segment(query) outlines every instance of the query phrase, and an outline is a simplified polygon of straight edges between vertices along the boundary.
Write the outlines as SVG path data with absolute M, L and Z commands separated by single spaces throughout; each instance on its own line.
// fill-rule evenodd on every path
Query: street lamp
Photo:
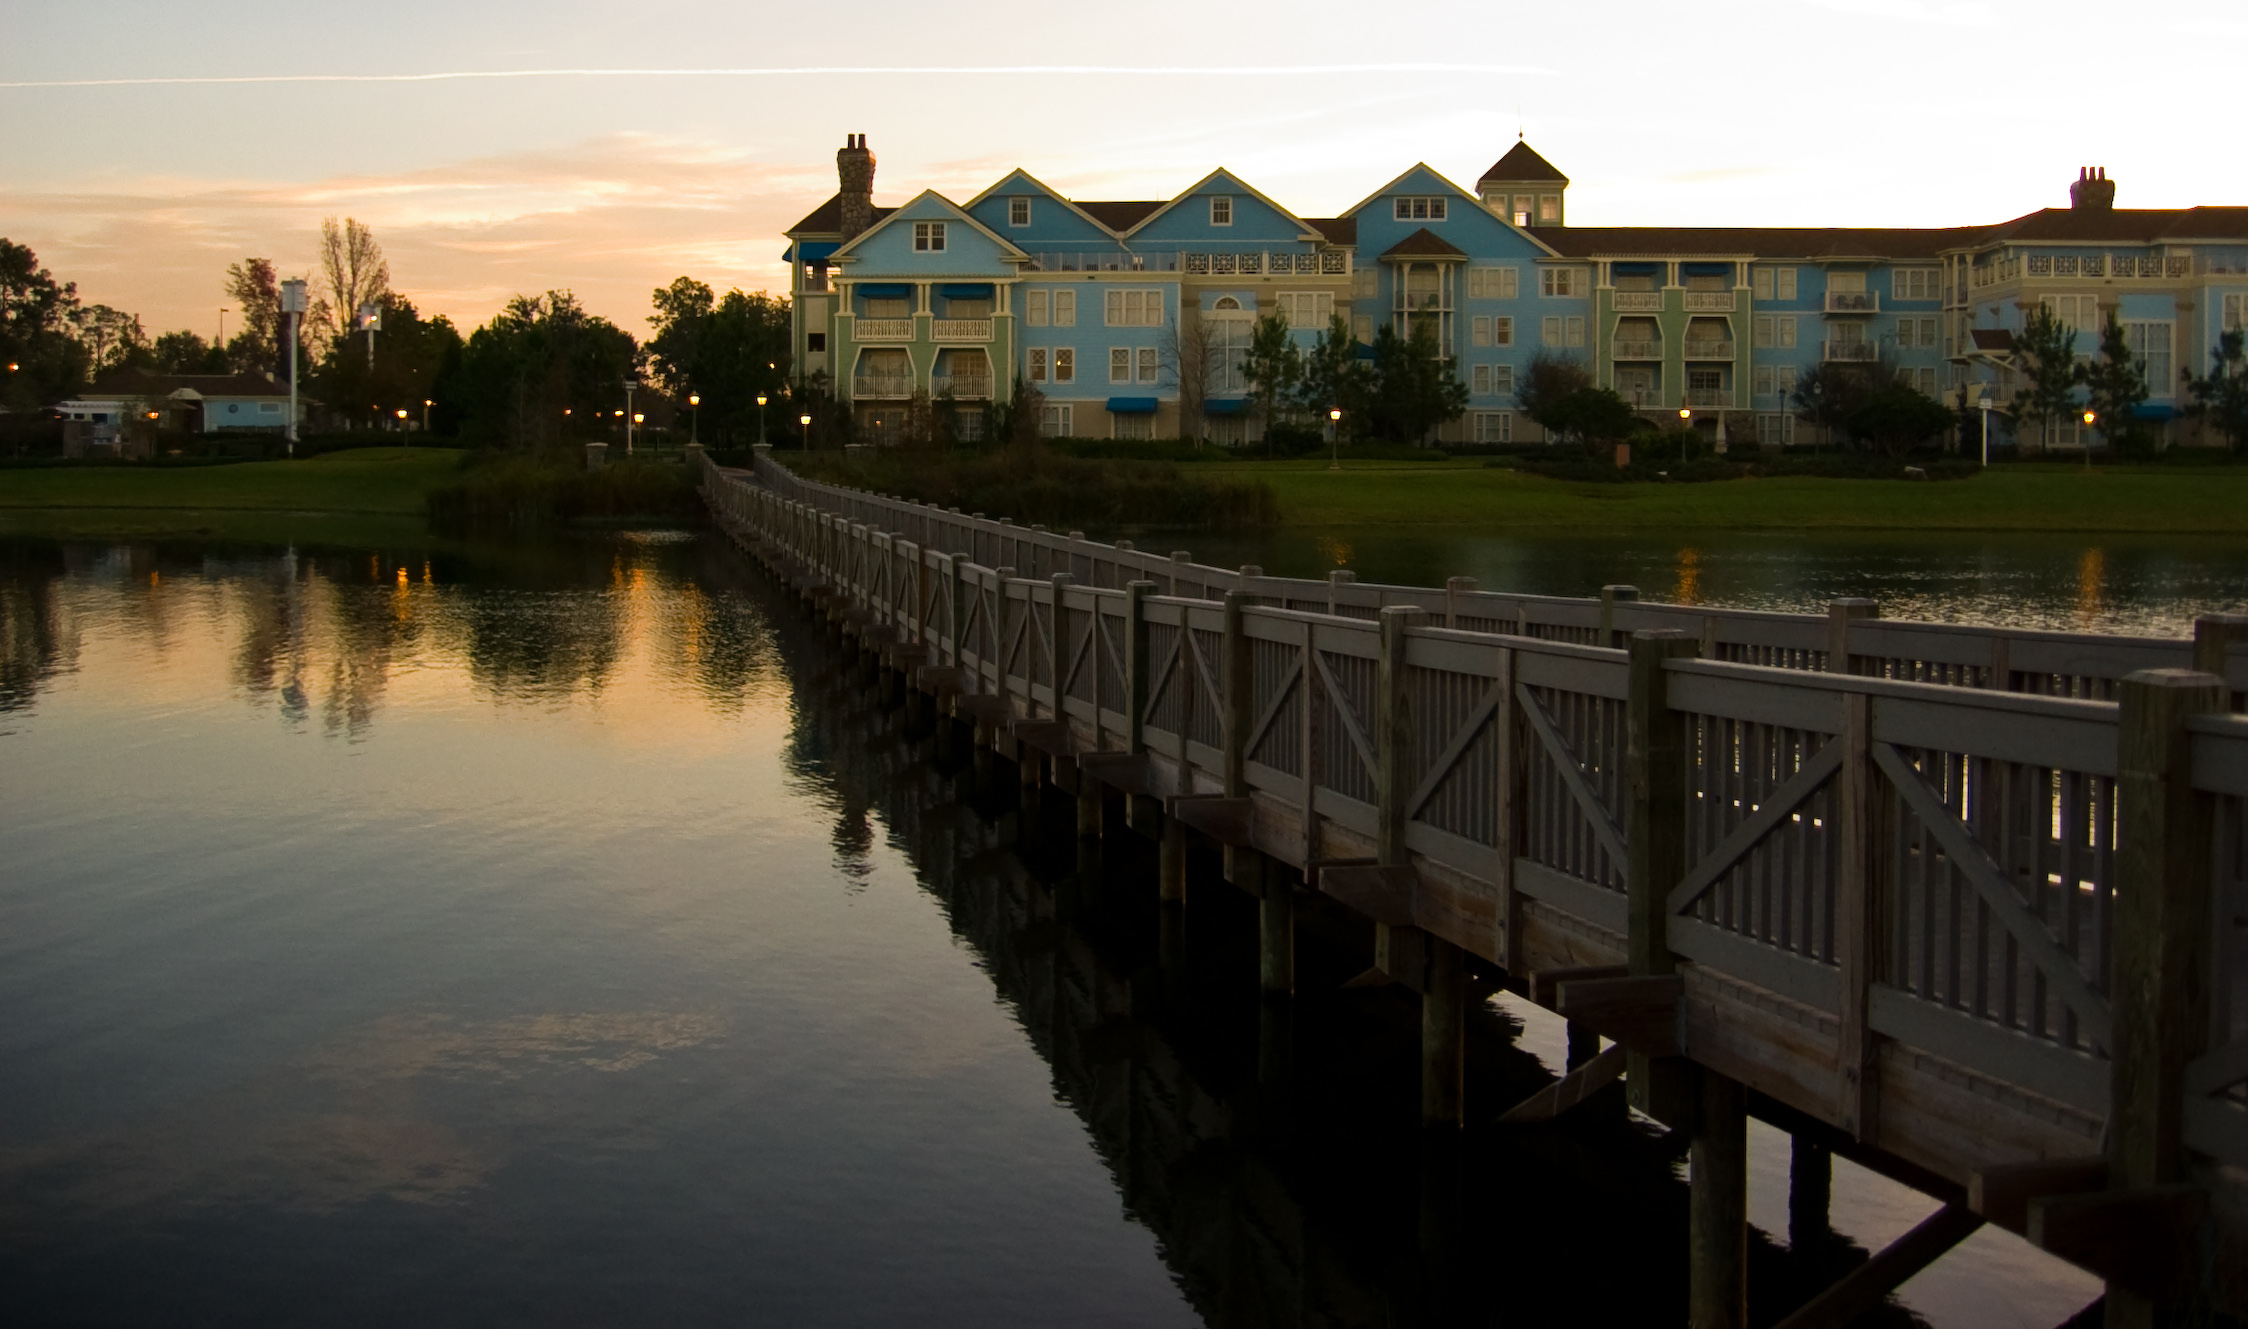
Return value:
M 1339 458 L 1339 422 L 1343 413 L 1339 407 L 1331 407 L 1329 412 L 1330 426 L 1331 460 L 1329 470 L 1340 471 Z
M 298 437 L 297 364 L 300 337 L 299 332 L 302 316 L 308 310 L 307 283 L 302 279 L 288 279 L 280 283 L 284 331 L 288 341 L 288 373 L 290 389 L 289 413 L 285 433 L 287 455 L 293 456 L 293 446 Z
M 422 417 L 422 432 L 428 432 L 429 426 L 429 411 L 433 404 L 433 399 L 424 399 Z
M 759 410 L 759 428 L 757 438 L 758 444 L 764 444 L 767 440 L 765 421 L 765 409 L 768 399 L 767 394 L 758 394 L 755 399 Z
M 2085 468 L 2088 472 L 2090 467 L 2091 445 L 2090 430 L 2094 427 L 2096 420 L 2096 413 L 2089 408 L 2082 412 L 2081 419 L 2085 432 L 2081 440 Z
M 691 393 L 689 399 L 691 410 L 691 442 L 699 446 L 699 394 Z
M 803 430 L 804 444 L 805 449 L 809 451 L 809 428 L 813 418 L 808 412 L 800 415 L 800 424 Z

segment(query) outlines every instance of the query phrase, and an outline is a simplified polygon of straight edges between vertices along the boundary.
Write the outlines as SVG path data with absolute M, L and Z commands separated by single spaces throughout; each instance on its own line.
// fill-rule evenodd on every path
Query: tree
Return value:
M 1365 364 L 1358 357 L 1358 346 L 1343 315 L 1333 315 L 1328 326 L 1301 360 L 1294 395 L 1297 406 L 1323 424 L 1329 419 L 1329 412 L 1339 408 L 1344 412 L 1342 424 L 1346 430 L 1357 430 L 1367 397 Z
M 1585 386 L 1572 391 L 1548 408 L 1548 414 L 1557 421 L 1559 432 L 1580 437 L 1588 446 L 1597 448 L 1624 440 L 1644 423 L 1636 408 L 1612 388 Z
M 1533 357 L 1524 374 L 1516 395 L 1517 405 L 1550 435 L 1564 435 L 1573 432 L 1570 412 L 1564 404 L 1575 394 L 1593 386 L 1592 376 L 1579 361 L 1541 349 Z
M 462 350 L 451 393 L 463 412 L 462 433 L 523 448 L 613 431 L 614 413 L 624 407 L 623 381 L 636 375 L 641 353 L 630 334 L 583 309 L 570 292 L 558 289 L 541 296 L 516 296 L 488 323 L 471 334 Z
M 2239 329 L 2223 332 L 2212 352 L 2210 374 L 2188 380 L 2193 399 L 2186 411 L 2223 435 L 2234 453 L 2248 447 L 2248 335 Z
M 224 349 L 208 343 L 192 330 L 179 330 L 158 335 L 151 349 L 151 366 L 159 372 L 171 374 L 225 374 L 229 367 Z
M 700 430 L 705 440 L 729 446 L 754 442 L 760 414 L 755 398 L 768 396 L 768 412 L 777 413 L 790 373 L 791 308 L 788 298 L 730 290 L 722 299 L 705 283 L 683 276 L 652 294 L 655 313 L 647 319 L 655 331 L 646 345 L 652 379 L 683 410 L 690 395 L 700 396 Z
M 2043 449 L 2046 424 L 2078 413 L 2075 393 L 2078 381 L 2075 353 L 2076 332 L 2063 323 L 2049 306 L 2041 304 L 2029 313 L 2022 331 L 2015 335 L 2013 351 L 2016 370 L 2027 380 L 2005 412 L 2006 419 L 2025 448 Z
M 1420 444 L 1437 425 L 1460 416 L 1470 398 L 1467 387 L 1458 377 L 1451 361 L 1439 353 L 1434 327 L 1424 321 L 1416 325 L 1409 336 L 1401 337 L 1387 324 L 1377 332 L 1368 387 L 1367 426 L 1374 436 L 1396 442 Z
M 1179 403 L 1179 430 L 1181 437 L 1203 438 L 1204 414 L 1217 364 L 1217 346 L 1209 325 L 1199 317 L 1187 322 L 1182 312 L 1166 325 L 1159 340 L 1159 354 L 1176 390 Z
M 80 303 L 74 283 L 61 283 L 39 264 L 33 250 L 0 237 L 0 410 L 29 410 L 61 400 L 83 387 L 87 371 L 87 350 L 71 332 L 72 319 Z
M 992 416 L 992 440 L 1003 447 L 1024 448 L 1035 446 L 1040 435 L 1045 399 L 1041 391 L 1018 376 L 1009 400 L 995 404 Z
M 368 227 L 347 216 L 340 228 L 333 217 L 323 220 L 320 259 L 321 297 L 309 313 L 308 322 L 322 334 L 321 340 L 332 344 L 337 335 L 354 329 L 356 312 L 364 305 L 378 303 L 389 291 L 390 273 L 379 246 Z
M 425 321 L 409 298 L 391 291 L 375 301 L 382 311 L 381 329 L 374 338 L 371 358 L 361 336 L 347 330 L 333 334 L 320 367 L 312 378 L 313 391 L 329 408 L 353 424 L 369 422 L 371 414 L 389 420 L 402 408 L 415 420 L 422 418 L 424 401 L 431 402 L 431 430 L 450 433 L 458 426 L 460 406 L 454 395 L 464 344 L 455 326 L 443 315 Z
M 1879 370 L 1845 362 L 1823 362 L 1800 375 L 1790 399 L 1803 417 L 1833 434 L 1856 438 L 1851 421 L 1883 376 Z
M 79 306 L 72 312 L 70 320 L 77 336 L 88 350 L 88 373 L 98 376 L 110 370 L 148 363 L 150 356 L 146 336 L 138 317 L 102 304 Z
M 1264 430 L 1268 433 L 1277 420 L 1276 407 L 1292 393 L 1301 374 L 1303 357 L 1293 340 L 1287 320 L 1276 312 L 1259 317 L 1252 326 L 1249 344 L 1243 366 L 1245 379 L 1256 398 Z
M 1955 421 L 1951 409 L 1901 382 L 1893 379 L 1870 386 L 1851 404 L 1844 426 L 1853 437 L 1865 440 L 1891 456 L 1901 455 L 1914 445 L 1951 427 Z
M 279 282 L 274 264 L 269 259 L 252 257 L 229 266 L 227 293 L 241 314 L 240 331 L 226 346 L 227 358 L 235 372 L 274 372 L 278 366 L 279 332 L 282 316 Z
M 2093 412 L 2095 426 L 2111 449 L 2137 430 L 2134 411 L 2149 395 L 2141 363 L 2129 344 L 2124 328 L 2111 308 L 2102 328 L 2098 358 L 2078 367 L 2078 379 L 2087 388 L 2089 409 Z

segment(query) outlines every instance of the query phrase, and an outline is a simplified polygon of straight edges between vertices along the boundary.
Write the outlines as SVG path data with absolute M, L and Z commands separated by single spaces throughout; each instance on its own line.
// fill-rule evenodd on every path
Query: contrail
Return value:
M 0 89 L 28 89 L 255 84 L 392 83 L 517 79 L 674 77 L 784 78 L 841 75 L 1168 75 L 1289 76 L 1312 74 L 1420 73 L 1475 73 L 1549 75 L 1558 71 L 1532 66 L 1467 63 L 1345 63 L 1274 65 L 971 65 L 949 66 L 803 66 L 715 68 L 578 68 L 375 74 L 316 73 L 224 76 L 171 76 L 1 81 Z

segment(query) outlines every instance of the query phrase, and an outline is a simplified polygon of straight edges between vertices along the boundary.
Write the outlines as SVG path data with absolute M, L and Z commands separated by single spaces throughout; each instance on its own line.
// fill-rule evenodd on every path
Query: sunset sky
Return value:
M 2064 202 L 2079 165 L 2106 165 L 2126 207 L 2248 204 L 2248 165 L 2236 148 L 2248 14 L 2235 0 L 2099 5 L 2073 0 L 1627 0 L 1602 6 L 1419 0 L 1267 6 L 1161 0 L 1135 6 L 909 5 L 890 0 L 819 7 L 667 0 L 621 5 L 415 0 L 356 6 L 228 0 L 187 7 L 173 0 L 10 0 L 0 80 L 0 235 L 28 245 L 87 298 L 139 313 L 149 329 L 215 332 L 227 263 L 267 255 L 292 274 L 310 270 L 321 217 L 366 221 L 388 253 L 395 285 L 428 311 L 480 324 L 513 292 L 568 287 L 599 312 L 639 331 L 652 288 L 683 274 L 747 289 L 784 285 L 780 231 L 834 190 L 833 154 L 847 132 L 865 132 L 878 158 L 877 201 L 894 204 L 927 187 L 964 200 L 1017 164 L 1078 198 L 1163 198 L 1226 165 L 1302 215 L 1333 215 L 1422 159 L 1467 187 L 1522 131 L 1572 179 L 1569 220 L 1577 224 L 1945 225 L 1996 220 Z

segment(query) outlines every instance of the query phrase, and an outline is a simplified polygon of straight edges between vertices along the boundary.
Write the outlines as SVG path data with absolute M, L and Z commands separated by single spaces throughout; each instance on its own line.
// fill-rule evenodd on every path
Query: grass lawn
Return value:
M 331 453 L 305 460 L 178 468 L 80 467 L 0 470 L 0 533 L 121 536 L 197 533 L 284 540 L 320 536 L 347 541 L 421 527 L 428 491 L 456 476 L 463 453 L 443 448 L 367 448 Z
M 1687 484 L 1592 484 L 1561 481 L 1484 466 L 1474 458 L 1442 463 L 1348 462 L 1338 475 L 1319 459 L 1297 461 L 1208 464 L 1207 469 L 1260 480 L 1274 489 L 1285 527 L 1392 526 L 1719 529 L 1996 530 L 2056 532 L 2161 532 L 2248 535 L 2248 467 L 2195 468 L 2010 464 L 1966 480 L 1931 482 L 1781 477 Z

